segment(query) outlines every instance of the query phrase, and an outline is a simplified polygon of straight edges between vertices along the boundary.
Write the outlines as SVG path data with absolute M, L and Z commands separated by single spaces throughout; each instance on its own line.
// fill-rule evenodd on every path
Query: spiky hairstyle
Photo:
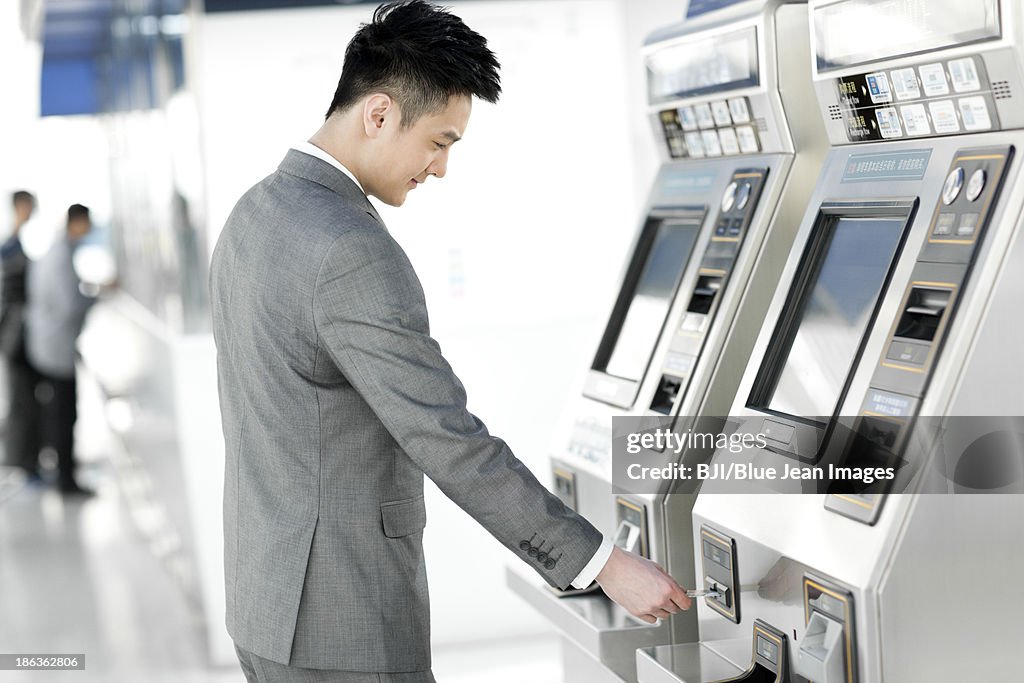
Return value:
M 473 96 L 494 104 L 501 93 L 499 65 L 485 38 L 467 27 L 460 18 L 443 8 L 421 0 L 402 0 L 383 4 L 377 8 L 370 23 L 363 24 L 347 46 L 342 73 L 327 115 L 346 110 L 362 98 L 374 92 L 385 92 L 397 102 L 402 113 L 401 127 L 409 127 L 422 116 L 443 110 L 451 97 L 460 95 Z

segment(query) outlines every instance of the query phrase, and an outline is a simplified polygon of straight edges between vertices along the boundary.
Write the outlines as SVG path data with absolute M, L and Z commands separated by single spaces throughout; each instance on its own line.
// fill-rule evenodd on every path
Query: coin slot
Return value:
M 666 415 L 670 414 L 681 389 L 683 380 L 680 378 L 669 375 L 663 375 L 654 396 L 651 406 L 651 410 Z
M 917 287 L 913 287 L 906 306 L 897 326 L 895 336 L 901 338 L 929 342 L 933 341 L 946 309 L 950 301 L 951 291 Z
M 695 288 L 687 309 L 688 313 L 704 314 L 708 314 L 712 308 L 716 296 L 721 289 L 723 280 L 722 276 L 714 276 L 706 275 L 699 277 L 697 284 Z

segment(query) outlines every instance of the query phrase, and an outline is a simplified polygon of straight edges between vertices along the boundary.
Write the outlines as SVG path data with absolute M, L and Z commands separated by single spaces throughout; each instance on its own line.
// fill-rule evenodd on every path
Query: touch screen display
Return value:
M 831 235 L 814 281 L 808 285 L 800 303 L 801 309 L 794 318 L 795 334 L 782 336 L 792 340 L 782 359 L 780 371 L 767 407 L 778 412 L 806 418 L 833 415 L 836 409 L 876 305 L 903 231 L 906 219 L 841 217 L 831 222 Z
M 696 221 L 667 219 L 659 225 L 645 260 L 605 369 L 607 374 L 635 381 L 642 378 L 661 331 L 693 246 L 699 225 Z

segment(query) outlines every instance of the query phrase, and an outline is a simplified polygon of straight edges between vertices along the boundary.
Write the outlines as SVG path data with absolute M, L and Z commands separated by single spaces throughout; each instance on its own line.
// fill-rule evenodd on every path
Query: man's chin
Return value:
M 374 193 L 373 196 L 384 204 L 395 207 L 401 207 L 405 202 L 407 197 L 407 193 L 403 193 L 397 196 L 382 196 Z

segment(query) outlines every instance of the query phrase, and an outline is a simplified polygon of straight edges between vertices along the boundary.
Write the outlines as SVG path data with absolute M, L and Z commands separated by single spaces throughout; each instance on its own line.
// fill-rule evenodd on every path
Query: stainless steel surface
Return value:
M 551 454 L 556 467 L 576 474 L 578 509 L 610 537 L 616 532 L 611 484 L 610 440 L 613 415 L 649 415 L 675 337 L 700 274 L 701 258 L 710 243 L 720 209 L 750 204 L 752 213 L 740 250 L 732 264 L 726 286 L 717 291 L 716 314 L 708 326 L 696 362 L 671 409 L 672 415 L 726 414 L 781 269 L 827 145 L 824 129 L 814 110 L 805 105 L 815 96 L 806 66 L 810 61 L 806 4 L 769 0 L 712 13 L 661 32 L 647 41 L 649 52 L 692 39 L 703 39 L 753 27 L 758 33 L 757 49 L 761 80 L 757 86 L 652 105 L 650 110 L 656 136 L 661 137 L 659 112 L 675 106 L 712 105 L 720 125 L 725 119 L 724 101 L 729 98 L 731 112 L 758 129 L 760 152 L 711 158 L 671 160 L 663 142 L 664 163 L 644 213 L 663 206 L 706 206 L 708 211 L 651 362 L 631 409 L 615 408 L 582 396 L 571 402 Z M 686 587 L 698 586 L 689 536 L 690 510 L 696 494 L 667 495 L 664 489 L 659 494 L 633 493 L 629 498 L 645 508 L 649 554 Z M 623 642 L 615 647 L 636 649 L 634 634 L 602 621 L 600 608 L 579 609 L 567 601 L 552 600 L 546 591 L 524 595 L 581 648 L 603 663 L 615 638 Z M 644 635 L 651 645 L 696 640 L 698 635 L 695 610 L 675 615 L 661 630 Z M 750 187 L 732 179 L 741 169 L 765 169 L 766 173 L 756 208 L 750 198 Z M 567 681 L 586 680 L 574 672 L 566 670 Z M 591 388 L 601 378 L 590 377 Z
M 1020 666 L 1019 644 L 1024 641 L 1024 590 L 1016 578 L 1024 574 L 1024 495 L 906 494 L 888 495 L 873 526 L 825 509 L 823 495 L 752 495 L 773 490 L 800 492 L 800 484 L 750 484 L 747 494 L 712 493 L 706 484 L 693 509 L 691 543 L 699 549 L 696 529 L 705 524 L 735 539 L 741 583 L 760 583 L 759 590 L 743 598 L 743 623 L 757 617 L 794 637 L 789 662 L 806 676 L 810 669 L 799 667 L 799 648 L 807 646 L 804 576 L 829 580 L 852 596 L 852 620 L 842 628 L 855 634 L 855 650 L 845 659 L 839 679 L 870 683 L 927 680 L 941 683 L 1012 678 Z M 974 253 L 972 272 L 958 292 L 956 315 L 945 331 L 924 393 L 911 404 L 918 415 L 1024 415 L 1024 366 L 1019 355 L 1024 343 L 1019 308 L 1024 291 L 1024 246 L 1021 239 L 1024 192 L 1021 182 L 1024 117 L 1004 99 L 997 99 L 999 131 L 849 145 L 842 123 L 831 119 L 827 106 L 837 103 L 835 77 L 980 55 L 991 79 L 1007 81 L 1006 90 L 1017 94 L 1024 84 L 1020 67 L 1024 50 L 1020 4 L 1003 2 L 1003 39 L 821 74 L 815 83 L 833 144 L 803 218 L 789 260 L 745 370 L 731 412 L 759 429 L 765 414 L 746 405 L 781 314 L 820 208 L 825 202 L 915 198 L 920 204 L 841 403 L 839 415 L 860 415 L 910 284 L 921 266 L 940 272 L 946 266 L 917 263 L 928 240 L 936 208 L 986 189 L 993 179 L 958 173 L 948 182 L 950 166 L 960 149 L 1012 147 L 1015 151 L 984 237 Z M 923 151 L 930 156 L 921 179 L 879 178 L 848 182 L 855 154 L 899 154 Z M 702 603 L 698 605 L 701 638 L 705 646 L 719 653 L 747 632 L 747 624 L 733 624 Z M 734 455 L 719 452 L 715 462 L 742 461 L 781 467 L 794 461 L 766 450 Z M 1000 590 L 992 598 L 958 594 L 981 577 Z M 812 0 L 812 10 L 828 3 Z
M 706 683 L 733 678 L 743 673 L 747 666 L 737 666 L 734 662 L 715 651 L 707 648 L 702 643 L 689 643 L 644 649 L 637 652 L 638 683 Z M 749 660 L 751 649 L 751 642 L 740 640 L 733 644 L 733 655 L 744 656 Z
M 623 679 L 632 683 L 636 682 L 635 661 L 635 649 L 664 643 L 668 636 L 668 623 L 660 621 L 653 625 L 639 621 L 601 593 L 566 597 L 557 596 L 539 577 L 526 574 L 509 566 L 506 570 L 506 582 L 511 589 L 550 620 L 554 626 L 588 656 Z M 566 672 L 569 677 L 576 677 L 574 672 Z

